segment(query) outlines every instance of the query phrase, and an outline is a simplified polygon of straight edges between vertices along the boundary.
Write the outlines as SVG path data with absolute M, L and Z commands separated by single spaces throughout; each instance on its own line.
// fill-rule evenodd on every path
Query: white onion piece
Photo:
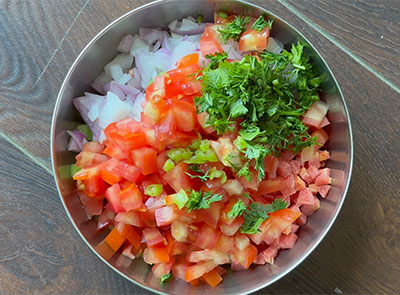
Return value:
M 130 55 L 132 56 L 136 56 L 137 53 L 142 52 L 147 52 L 150 50 L 150 46 L 140 39 L 138 35 L 135 35 L 134 38 L 133 44 L 130 50 Z
M 183 18 L 180 29 L 182 31 L 190 31 L 198 28 L 199 26 L 199 24 L 194 21 L 189 20 L 188 18 L 184 19 Z
M 228 59 L 236 60 L 240 60 L 244 57 L 243 56 L 239 51 L 238 47 L 238 43 L 232 40 L 230 40 L 225 44 L 223 44 L 221 45 L 223 49 L 227 54 L 228 52 Z
M 68 144 L 68 151 L 80 152 L 82 150 L 83 146 L 87 141 L 86 137 L 85 136 L 81 131 L 77 130 L 72 130 L 74 131 L 67 131 L 67 132 L 71 137 L 71 138 Z
M 138 72 L 137 68 L 135 67 L 130 71 L 131 79 L 127 82 L 127 86 L 129 86 L 135 88 L 139 90 L 143 90 L 143 88 L 141 86 L 141 78 L 139 73 Z
M 131 76 L 129 74 L 125 73 L 120 77 L 121 78 L 117 80 L 117 82 L 124 85 L 125 84 L 131 79 Z
M 272 53 L 278 54 L 282 52 L 283 48 L 283 44 L 278 40 L 272 37 L 269 37 L 268 39 L 268 43 L 266 49 L 268 51 Z
M 166 72 L 169 68 L 170 63 L 171 59 L 164 51 L 160 50 L 155 53 L 150 52 L 146 53 L 138 53 L 136 57 L 136 63 L 137 69 L 141 77 L 141 86 L 144 90 L 153 78 L 153 74 L 155 71 L 157 75 L 162 72 Z
M 153 45 L 156 41 L 161 40 L 166 32 L 162 31 L 158 29 L 148 28 L 140 28 L 139 31 L 139 36 L 145 43 L 149 45 Z
M 109 83 L 112 79 L 111 77 L 104 72 L 98 76 L 93 82 L 91 85 L 91 87 L 99 93 L 105 95 L 106 93 L 104 86 Z
M 104 129 L 110 124 L 112 123 L 126 118 L 130 111 L 129 104 L 128 102 L 120 100 L 117 95 L 111 92 L 107 92 L 106 100 L 105 104 L 101 110 L 99 116 L 99 126 Z
M 193 42 L 198 43 L 200 40 L 202 36 L 202 34 L 195 34 L 197 35 L 193 35 L 187 36 L 187 40 Z
M 153 52 L 155 52 L 160 49 L 161 45 L 161 40 L 157 40 L 157 41 L 153 46 L 151 50 Z M 163 36 L 162 40 L 164 38 Z
M 122 68 L 123 69 L 127 69 L 131 68 L 133 61 L 133 57 L 129 54 L 120 54 L 115 57 L 115 59 L 110 63 L 115 64 L 119 64 Z
M 123 74 L 123 72 L 122 67 L 118 64 L 110 63 L 106 65 L 105 69 L 105 73 L 110 76 L 111 76 L 113 80 L 119 80 Z
M 128 117 L 135 119 L 136 121 L 140 121 L 141 117 L 142 107 L 142 103 L 145 99 L 145 97 L 143 93 L 141 93 L 135 98 L 134 102 L 128 95 L 129 98 L 127 100 L 131 105 L 131 109 Z
M 172 30 L 176 28 L 178 24 L 178 20 L 173 20 L 168 26 L 169 29 Z
M 127 35 L 121 40 L 117 48 L 118 51 L 124 53 L 129 53 L 131 48 L 132 48 L 133 43 L 134 39 L 132 35 Z

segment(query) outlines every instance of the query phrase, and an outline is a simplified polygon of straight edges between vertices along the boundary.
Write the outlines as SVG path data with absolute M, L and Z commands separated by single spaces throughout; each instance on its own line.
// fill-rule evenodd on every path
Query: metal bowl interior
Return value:
M 324 237 L 332 225 L 342 206 L 350 180 L 353 154 L 351 128 L 347 108 L 339 87 L 330 69 L 315 48 L 295 29 L 280 18 L 257 6 L 241 1 L 193 0 L 168 0 L 153 2 L 129 12 L 109 25 L 90 42 L 75 61 L 66 77 L 58 96 L 54 112 L 51 133 L 51 153 L 55 179 L 61 199 L 66 211 L 79 234 L 87 244 L 106 264 L 129 280 L 151 291 L 162 294 L 247 294 L 267 286 L 285 275 L 298 265 L 308 256 Z M 149 267 L 141 260 L 131 261 L 118 254 L 111 256 L 109 249 L 97 246 L 105 236 L 107 232 L 96 232 L 96 222 L 88 220 L 77 195 L 73 181 L 69 178 L 63 178 L 61 172 L 63 165 L 73 164 L 75 154 L 67 151 L 67 138 L 66 130 L 72 129 L 82 121 L 71 103 L 72 98 L 79 96 L 85 91 L 93 91 L 89 85 L 102 71 L 104 66 L 117 54 L 116 46 L 124 35 L 137 33 L 140 27 L 158 27 L 165 28 L 170 21 L 192 15 L 203 14 L 206 21 L 212 21 L 214 11 L 223 10 L 230 12 L 237 12 L 257 16 L 265 12 L 274 18 L 272 35 L 289 47 L 291 43 L 301 40 L 309 45 L 307 49 L 312 61 L 321 73 L 326 73 L 326 79 L 322 86 L 323 93 L 322 98 L 331 107 L 327 118 L 331 121 L 329 147 L 332 156 L 328 163 L 332 176 L 332 188 L 327 198 L 321 202 L 321 208 L 309 218 L 307 224 L 299 231 L 299 238 L 294 248 L 289 251 L 281 251 L 274 264 L 254 267 L 247 271 L 237 272 L 228 272 L 220 285 L 212 289 L 204 284 L 193 287 L 177 279 L 161 286 L 158 279 L 153 277 Z

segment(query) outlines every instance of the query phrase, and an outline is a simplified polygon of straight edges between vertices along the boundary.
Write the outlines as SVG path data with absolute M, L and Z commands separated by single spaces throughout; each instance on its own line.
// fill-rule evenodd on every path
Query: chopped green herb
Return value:
M 252 28 L 253 29 L 260 32 L 261 31 L 268 26 L 270 30 L 271 28 L 272 30 L 272 26 L 273 20 L 268 20 L 268 22 L 262 14 L 257 20 L 253 23 Z
M 250 23 L 251 18 L 248 16 L 245 17 L 241 16 L 235 16 L 234 20 L 231 22 L 226 24 L 223 28 L 219 29 L 218 30 L 224 43 L 226 43 L 229 39 L 233 39 L 235 41 L 239 41 L 240 37 L 242 34 L 246 29 L 246 25 Z
M 208 180 L 209 178 L 209 171 L 208 169 L 204 175 L 193 175 L 187 172 L 184 173 L 189 176 L 189 177 L 193 179 L 194 178 L 198 178 L 202 181 L 204 182 Z M 202 171 L 199 173 L 203 173 L 203 171 L 199 170 Z
M 245 56 L 240 62 L 228 62 L 224 59 L 214 58 L 214 63 L 204 69 L 202 78 L 203 86 L 202 96 L 194 99 L 199 112 L 207 112 L 209 115 L 207 123 L 215 129 L 219 135 L 235 129 L 235 117 L 242 118 L 240 136 L 233 142 L 245 158 L 244 165 L 236 168 L 247 179 L 251 179 L 250 163 L 258 173 L 259 180 L 264 178 L 264 160 L 267 155 L 272 154 L 279 156 L 281 151 L 287 149 L 297 153 L 306 147 L 315 144 L 316 140 L 309 135 L 307 126 L 302 123 L 301 118 L 314 102 L 319 100 L 318 88 L 322 78 L 316 76 L 307 56 L 304 52 L 304 45 L 300 43 L 292 45 L 291 51 L 285 51 L 281 54 L 275 54 L 265 51 L 258 58 L 254 56 Z
M 160 283 L 162 284 L 172 277 L 172 275 L 173 274 L 169 273 L 165 275 L 160 278 Z
M 202 23 L 204 19 L 204 16 L 200 14 L 200 16 L 199 14 L 196 20 L 197 23 Z
M 223 61 L 227 59 L 228 55 L 229 54 L 225 53 L 217 52 L 213 54 L 209 54 L 204 57 L 210 60 L 210 63 L 208 64 L 208 68 L 213 69 L 217 67 L 219 63 L 219 62 Z
M 186 208 L 189 213 L 193 210 L 205 209 L 210 208 L 211 204 L 211 203 L 216 202 L 222 200 L 222 196 L 218 194 L 215 194 L 211 192 L 196 191 L 192 190 L 189 195 L 189 199 L 186 205 Z
M 263 204 L 255 202 L 250 204 L 249 208 L 246 209 L 244 213 L 244 222 L 240 229 L 241 233 L 251 234 L 255 234 L 259 231 L 258 229 L 263 222 L 269 218 L 268 214 L 286 208 L 288 204 L 287 202 L 280 199 L 276 199 L 270 204 Z
M 228 212 L 227 216 L 230 218 L 235 218 L 242 215 L 245 211 L 246 210 L 246 206 L 242 200 L 240 198 L 234 205 L 230 211 Z
M 149 196 L 154 197 L 159 197 L 163 190 L 163 186 L 160 184 L 150 184 L 145 188 L 145 192 L 144 193 Z

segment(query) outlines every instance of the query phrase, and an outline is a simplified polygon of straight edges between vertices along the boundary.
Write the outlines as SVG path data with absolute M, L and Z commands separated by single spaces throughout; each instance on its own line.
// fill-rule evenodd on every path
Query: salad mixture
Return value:
M 296 244 L 298 228 L 307 222 L 307 217 L 320 207 L 320 197 L 325 198 L 330 190 L 330 169 L 325 167 L 330 155 L 323 147 L 330 137 L 324 129 L 330 123 L 326 117 L 328 106 L 319 99 L 318 88 L 322 80 L 315 74 L 301 43 L 293 44 L 285 51 L 279 41 L 270 36 L 273 22 L 265 16 L 253 17 L 217 13 L 213 24 L 202 23 L 202 17 L 172 21 L 168 31 L 142 28 L 136 36 L 125 36 L 118 46 L 119 55 L 105 67 L 104 73 L 98 77 L 92 86 L 99 94 L 86 93 L 73 101 L 86 124 L 70 132 L 69 150 L 79 152 L 71 169 L 81 201 L 89 218 L 97 219 L 99 231 L 110 231 L 102 244 L 132 260 L 141 257 L 152 266 L 152 272 L 162 283 L 172 277 L 195 285 L 202 281 L 214 287 L 220 283 L 228 268 L 235 270 L 246 270 L 253 264 L 272 264 L 279 251 L 292 248 Z

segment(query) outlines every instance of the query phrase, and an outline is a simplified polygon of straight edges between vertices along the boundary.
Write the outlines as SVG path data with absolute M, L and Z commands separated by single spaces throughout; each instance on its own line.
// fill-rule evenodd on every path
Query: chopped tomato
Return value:
M 181 162 L 175 166 L 172 170 L 165 174 L 164 179 L 176 192 L 179 192 L 181 189 L 186 190 L 191 188 L 191 180 L 189 176 L 185 173 L 188 169 L 188 165 L 182 162 Z
M 155 210 L 155 215 L 157 226 L 163 226 L 172 224 L 174 220 L 178 217 L 177 213 L 175 211 L 173 206 L 165 206 Z
M 216 53 L 223 53 L 224 51 L 221 45 L 218 40 L 217 33 L 218 25 L 213 25 L 215 26 L 207 26 L 200 40 L 200 51 L 203 57 L 210 54 L 212 55 Z
M 197 121 L 196 110 L 194 105 L 184 101 L 177 101 L 177 100 L 172 102 L 172 109 L 173 113 L 176 123 L 177 129 L 183 131 L 191 131 L 195 129 Z
M 143 234 L 144 238 L 145 241 L 148 246 L 154 246 L 159 244 L 164 245 L 168 244 L 167 243 L 166 239 L 161 235 L 160 231 L 156 228 L 147 228 L 143 230 Z
M 221 233 L 206 224 L 204 224 L 201 229 L 199 235 L 196 240 L 195 245 L 197 247 L 204 249 L 213 249 L 216 244 Z
M 135 165 L 140 171 L 143 175 L 148 175 L 156 172 L 157 170 L 157 155 L 155 151 L 149 148 L 145 147 L 142 148 L 133 150 L 132 151 L 132 158 Z
M 198 65 L 199 63 L 199 53 L 194 53 L 187 55 L 181 58 L 177 63 L 177 68 L 182 68 L 190 66 Z
M 120 191 L 119 196 L 120 201 L 125 210 L 125 211 L 136 210 L 137 210 L 143 207 L 142 196 L 142 195 L 137 186 L 135 183 L 131 183 L 122 190 Z
M 207 283 L 208 284 L 212 287 L 216 287 L 222 280 L 222 278 L 219 274 L 215 269 L 212 270 L 204 274 L 202 277 Z
M 114 212 L 118 213 L 121 212 L 125 212 L 125 209 L 122 204 L 120 196 L 121 189 L 119 184 L 114 184 L 106 190 L 105 195 L 106 198 L 111 205 L 114 211 Z
M 268 26 L 266 28 L 260 31 L 260 32 L 256 30 L 252 29 L 249 29 L 244 32 L 241 36 L 239 42 L 239 51 L 241 52 L 256 51 L 260 51 L 265 50 L 268 44 L 268 38 L 270 34 L 270 30 Z

